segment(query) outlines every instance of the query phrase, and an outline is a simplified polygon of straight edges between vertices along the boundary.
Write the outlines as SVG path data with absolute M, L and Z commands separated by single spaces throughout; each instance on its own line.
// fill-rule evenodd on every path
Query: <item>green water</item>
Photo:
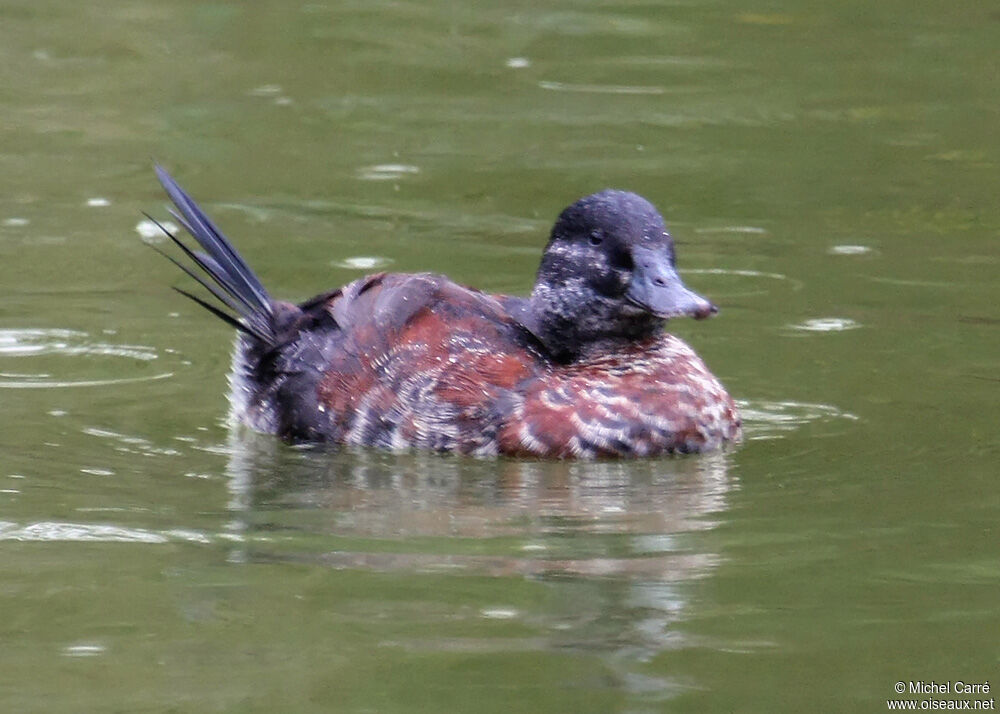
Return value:
M 355 3 L 33 2 L 0 3 L 0 710 L 4 712 L 718 712 L 885 711 L 896 681 L 985 682 L 1000 688 L 1000 496 L 998 477 L 1000 150 L 1000 13 L 992 2 L 675 2 Z M 489 290 L 527 293 L 552 218 L 574 198 L 609 185 L 642 192 L 660 207 L 678 240 L 679 265 L 689 285 L 723 306 L 716 320 L 670 325 L 696 348 L 743 406 L 748 441 L 725 455 L 622 463 L 572 464 L 360 452 L 320 455 L 225 430 L 229 330 L 168 289 L 187 282 L 137 238 L 142 210 L 164 218 L 164 199 L 150 169 L 162 161 L 217 219 L 276 295 L 300 299 L 363 275 L 365 264 L 403 271 L 435 270 Z

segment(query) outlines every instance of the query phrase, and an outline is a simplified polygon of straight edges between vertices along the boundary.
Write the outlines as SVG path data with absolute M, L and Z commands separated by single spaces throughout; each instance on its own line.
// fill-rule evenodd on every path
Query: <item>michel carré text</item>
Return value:
M 990 693 L 990 687 L 988 682 L 978 683 L 968 683 L 960 681 L 952 682 L 942 682 L 908 681 L 908 690 L 910 694 L 957 694 Z

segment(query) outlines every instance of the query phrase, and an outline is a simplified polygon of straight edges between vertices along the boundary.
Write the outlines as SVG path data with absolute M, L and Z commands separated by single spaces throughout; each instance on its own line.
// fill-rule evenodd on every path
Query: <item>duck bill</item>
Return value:
M 626 293 L 627 299 L 635 305 L 659 318 L 666 319 L 679 316 L 690 316 L 696 319 L 703 319 L 718 313 L 718 308 L 707 299 L 690 290 L 685 286 L 667 257 L 651 250 L 640 249 L 634 252 L 634 268 L 632 281 Z

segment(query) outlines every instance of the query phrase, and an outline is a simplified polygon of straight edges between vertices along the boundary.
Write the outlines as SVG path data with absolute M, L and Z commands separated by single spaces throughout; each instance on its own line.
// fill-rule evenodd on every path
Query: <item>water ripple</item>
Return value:
M 871 252 L 871 248 L 865 245 L 853 244 L 841 244 L 832 246 L 828 250 L 829 254 L 836 255 L 863 255 Z
M 172 448 L 157 447 L 150 440 L 140 437 L 119 433 L 111 430 L 94 427 L 86 427 L 82 431 L 85 435 L 110 440 L 119 444 L 116 450 L 120 452 L 148 455 L 177 456 L 182 452 Z
M 685 274 L 699 274 L 729 276 L 739 278 L 764 279 L 786 282 L 794 292 L 803 288 L 803 282 L 779 273 L 764 272 L 755 270 L 739 269 L 709 268 L 711 269 L 686 269 L 681 272 Z M 717 297 L 724 296 L 728 298 L 765 293 L 766 289 L 762 288 L 748 291 L 732 292 L 720 292 L 715 288 L 712 294 Z
M 332 262 L 331 265 L 343 268 L 361 270 L 370 270 L 379 269 L 388 266 L 392 261 L 391 259 L 379 256 L 352 256 L 339 261 Z
M 88 380 L 79 380 L 59 381 L 34 378 L 23 381 L 17 380 L 0 381 L 0 388 L 9 389 L 56 388 L 87 387 L 110 386 L 167 379 L 173 376 L 174 372 L 166 372 L 148 376 L 128 378 L 119 378 Z
M 663 87 L 653 86 L 612 85 L 590 84 L 576 84 L 552 81 L 539 81 L 538 86 L 543 89 L 553 91 L 606 94 L 631 95 L 663 95 L 666 91 Z
M 744 225 L 734 225 L 730 226 L 726 226 L 706 227 L 696 228 L 695 232 L 701 234 L 724 233 L 751 234 L 758 234 L 763 235 L 769 233 L 766 229 L 761 227 Z
M 11 522 L 0 522 L 0 541 L 30 541 L 57 542 L 61 541 L 84 542 L 122 542 L 145 543 L 165 543 L 169 541 L 164 535 L 151 531 L 104 524 L 90 524 L 59 522 L 40 522 L 21 526 Z
M 172 542 L 186 542 L 202 544 L 211 543 L 213 538 L 200 532 L 183 529 L 173 529 L 162 531 L 126 527 L 108 524 L 82 523 L 51 521 L 39 522 L 22 525 L 8 521 L 0 521 L 0 541 L 45 542 L 117 542 L 151 544 L 162 544 Z
M 78 358 L 110 357 L 149 362 L 159 359 L 157 350 L 146 345 L 116 344 L 92 339 L 88 333 L 76 330 L 53 328 L 0 328 L 0 359 L 10 359 L 63 357 Z M 164 379 L 173 375 L 172 371 L 136 377 L 97 378 L 93 379 L 67 377 L 53 374 L 51 368 L 37 371 L 0 369 L 0 388 L 14 389 L 104 386 L 134 382 Z M 82 361 L 74 359 L 73 365 L 84 365 Z
M 861 325 L 855 321 L 848 318 L 831 317 L 827 318 L 817 318 L 804 321 L 804 322 L 788 326 L 789 328 L 800 331 L 813 332 L 836 332 L 854 329 L 861 327 Z
M 380 164 L 371 166 L 363 167 L 358 170 L 358 177 L 363 180 L 379 181 L 384 180 L 397 180 L 409 175 L 419 174 L 420 170 L 418 166 L 403 164 Z
M 179 232 L 179 226 L 171 221 L 165 221 L 158 223 L 148 219 L 143 219 L 138 222 L 135 227 L 136 232 L 145 240 L 153 242 L 157 242 L 167 239 L 163 229 L 175 235 Z
M 745 277 L 761 277 L 782 280 L 792 280 L 783 274 L 764 272 L 753 270 L 748 270 L 726 269 L 715 268 L 713 269 L 685 269 L 684 273 L 703 274 L 712 274 L 731 275 Z
M 820 421 L 846 420 L 857 421 L 860 417 L 841 410 L 834 406 L 825 404 L 789 401 L 739 400 L 737 401 L 744 423 L 744 432 L 747 440 L 759 440 L 780 438 L 784 433 L 794 431 L 808 423 Z
M 103 645 L 94 643 L 80 644 L 67 646 L 62 650 L 62 654 L 66 656 L 77 657 L 90 657 L 104 654 L 107 648 Z
M 85 355 L 94 355 L 126 357 L 146 361 L 156 360 L 158 356 L 154 348 L 138 345 L 119 345 L 86 341 L 87 333 L 65 329 L 15 328 L 13 329 L 0 329 L 0 356 L 8 355 L 12 356 L 54 354 L 74 356 Z

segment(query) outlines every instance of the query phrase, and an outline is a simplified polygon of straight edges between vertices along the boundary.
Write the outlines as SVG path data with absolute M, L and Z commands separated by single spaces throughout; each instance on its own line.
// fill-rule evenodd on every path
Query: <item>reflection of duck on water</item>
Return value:
M 255 274 L 205 215 L 163 169 L 157 174 L 180 213 L 175 216 L 207 252 L 194 252 L 170 236 L 202 272 L 183 268 L 216 298 L 224 309 L 187 295 L 240 331 L 232 374 L 231 409 L 236 420 L 294 443 L 317 442 L 397 448 L 415 447 L 482 455 L 506 454 L 557 457 L 634 456 L 712 450 L 741 437 L 738 409 L 717 379 L 684 341 L 663 332 L 664 320 L 677 316 L 709 317 L 717 308 L 685 287 L 676 272 L 673 242 L 658 212 L 647 200 L 628 192 L 607 190 L 577 201 L 558 216 L 530 298 L 487 295 L 437 275 L 376 274 L 297 304 L 272 300 Z
M 363 569 L 414 571 L 437 568 L 492 575 L 566 574 L 685 578 L 713 563 L 715 557 L 685 552 L 671 544 L 675 535 L 714 527 L 716 515 L 726 510 L 730 482 L 727 472 L 729 455 L 717 454 L 683 460 L 575 462 L 443 458 L 423 453 L 397 454 L 362 450 L 336 453 L 292 450 L 241 429 L 231 431 L 229 471 L 235 530 L 245 536 L 244 557 L 276 557 L 267 544 L 277 538 L 346 538 L 356 546 L 323 553 L 300 553 L 281 547 L 281 558 Z
M 336 615 L 322 621 L 369 620 L 387 634 L 379 646 L 413 652 L 589 654 L 599 658 L 609 686 L 642 689 L 644 699 L 671 696 L 677 685 L 650 673 L 644 662 L 690 641 L 676 623 L 690 616 L 702 580 L 712 575 L 721 558 L 705 548 L 698 533 L 714 527 L 725 515 L 733 482 L 728 470 L 731 454 L 719 453 L 686 459 L 579 462 L 445 457 L 420 452 L 399 454 L 351 449 L 335 453 L 291 449 L 239 427 L 231 431 L 229 474 L 235 531 L 242 536 L 231 557 L 240 561 L 295 564 L 315 569 L 309 580 L 337 582 L 341 599 L 323 606 Z M 514 631 L 478 624 L 492 619 L 515 621 Z

